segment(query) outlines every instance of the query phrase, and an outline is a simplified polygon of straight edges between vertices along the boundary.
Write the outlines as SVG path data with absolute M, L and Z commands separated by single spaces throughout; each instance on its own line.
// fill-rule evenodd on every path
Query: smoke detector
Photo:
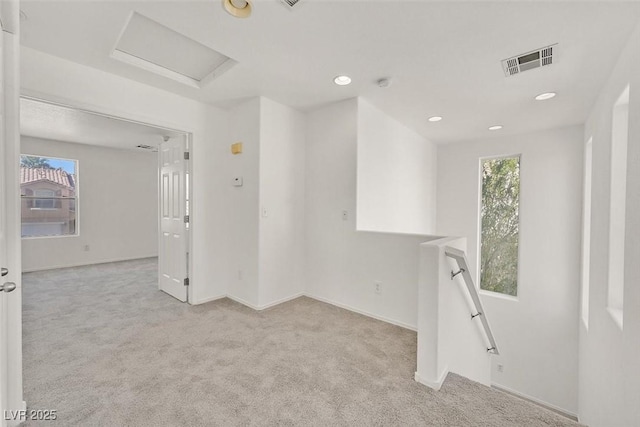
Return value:
M 554 50 L 557 50 L 557 44 L 553 44 L 545 47 L 522 54 L 508 59 L 502 60 L 502 64 L 506 77 L 511 76 L 522 72 L 541 67 L 551 65 L 556 61 L 556 56 L 554 56 Z
M 392 79 L 390 78 L 382 78 L 377 81 L 377 85 L 381 88 L 386 88 L 392 85 Z

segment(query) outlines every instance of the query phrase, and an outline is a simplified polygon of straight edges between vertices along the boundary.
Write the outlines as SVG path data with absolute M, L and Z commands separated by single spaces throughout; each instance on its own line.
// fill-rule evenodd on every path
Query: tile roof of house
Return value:
M 20 184 L 27 184 L 27 183 L 45 180 L 71 188 L 75 188 L 75 176 L 66 172 L 62 169 L 40 168 L 34 168 L 21 166 L 20 171 Z

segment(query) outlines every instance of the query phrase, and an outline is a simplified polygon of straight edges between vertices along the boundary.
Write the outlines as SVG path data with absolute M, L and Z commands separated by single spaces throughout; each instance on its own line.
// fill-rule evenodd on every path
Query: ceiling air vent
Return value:
M 285 4 L 286 7 L 292 10 L 293 10 L 296 5 L 301 1 L 299 0 L 281 0 L 283 4 Z
M 514 57 L 502 61 L 502 65 L 506 76 L 511 76 L 526 71 L 544 66 L 552 65 L 554 61 L 554 52 L 557 48 L 557 44 L 555 44 Z

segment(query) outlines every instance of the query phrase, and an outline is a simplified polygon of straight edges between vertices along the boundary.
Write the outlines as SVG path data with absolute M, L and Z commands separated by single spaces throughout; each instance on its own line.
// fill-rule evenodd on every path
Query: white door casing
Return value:
M 4 292 L 0 292 L 0 409 L 1 415 L 5 414 L 8 408 L 7 399 L 7 390 L 8 386 L 7 377 L 7 324 L 8 320 L 7 315 L 7 298 Z M 0 266 L 8 269 L 8 261 L 6 251 L 6 209 L 4 197 L 6 193 L 5 187 L 4 166 L 3 171 L 0 175 L 0 208 Z M 1 108 L 2 113 L 0 123 L 1 128 L 0 131 L 1 138 L 0 145 L 0 165 L 4 165 L 5 157 L 4 153 L 6 142 L 6 138 L 4 134 L 4 108 Z M 0 59 L 2 66 L 4 63 L 4 47 L 3 49 L 4 36 L 3 31 L 0 31 Z M 0 86 L 0 98 L 4 99 L 5 91 L 2 83 Z M 0 421 L 0 426 L 5 427 L 7 423 L 3 415 Z M 3 276 L 0 283 L 4 283 L 9 280 Z M 3 72 L 0 81 L 4 76 Z
M 159 174 L 160 178 L 159 187 L 159 214 L 160 218 L 159 249 L 159 288 L 170 295 L 183 302 L 187 301 L 187 284 L 188 231 L 186 221 L 186 177 L 188 161 L 185 157 L 187 150 L 187 135 L 171 138 L 159 145 Z
M 17 287 L 11 292 L 0 291 L 0 406 L 1 426 L 14 426 L 25 420 L 26 413 L 22 412 L 26 406 L 22 399 L 22 353 L 21 270 L 20 208 L 18 171 L 20 146 L 19 135 L 19 2 L 15 0 L 3 0 L 0 4 L 0 20 L 2 27 L 0 34 L 0 217 L 0 266 L 7 268 L 7 274 L 0 279 L 3 288 L 11 288 L 13 283 Z

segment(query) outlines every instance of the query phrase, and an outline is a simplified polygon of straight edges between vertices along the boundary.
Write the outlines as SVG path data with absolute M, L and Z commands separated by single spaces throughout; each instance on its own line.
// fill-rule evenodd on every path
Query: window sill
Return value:
M 58 235 L 38 236 L 21 236 L 21 239 L 25 240 L 44 239 L 66 238 L 74 238 L 79 237 L 79 234 L 67 234 L 65 235 Z
M 480 289 L 478 293 L 482 296 L 488 296 L 496 298 L 514 302 L 518 302 L 519 300 L 518 298 L 510 295 L 504 294 L 497 292 Z

